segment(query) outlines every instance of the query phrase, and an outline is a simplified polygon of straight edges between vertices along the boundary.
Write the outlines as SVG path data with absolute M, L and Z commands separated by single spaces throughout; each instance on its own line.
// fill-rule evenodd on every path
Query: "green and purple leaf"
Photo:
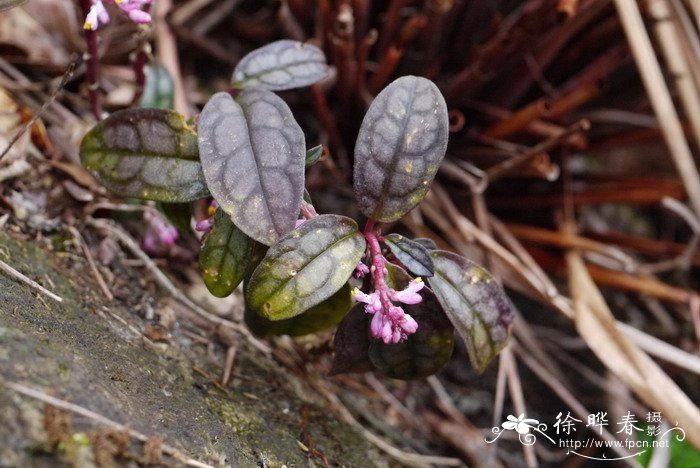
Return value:
M 366 243 L 355 222 L 348 218 L 336 215 L 322 215 L 306 221 L 271 247 L 262 261 L 253 273 L 246 287 L 246 300 L 248 308 L 270 320 L 281 320 L 296 316 L 304 312 L 335 294 L 348 280 L 365 250 Z
M 291 318 L 277 321 L 271 321 L 245 308 L 245 321 L 250 330 L 258 336 L 263 337 L 271 335 L 279 335 L 302 336 L 317 332 L 331 327 L 338 324 L 347 313 L 352 304 L 349 285 L 346 283 L 332 296 L 301 314 Z
M 418 243 L 428 250 L 437 250 L 437 245 L 432 239 L 428 238 L 414 238 L 413 241 L 414 242 Z
M 502 288 L 485 269 L 465 258 L 450 252 L 437 250 L 430 253 L 435 267 L 435 274 L 428 281 L 441 305 L 466 344 L 472 365 L 479 372 L 483 372 L 489 363 L 506 345 L 515 314 L 514 307 Z
M 214 296 L 223 297 L 230 295 L 243 279 L 250 260 L 254 242 L 233 224 L 229 216 L 219 208 L 215 214 L 213 226 L 204 238 L 199 259 L 199 264 L 203 279 L 208 289 Z
M 80 149 L 81 164 L 107 189 L 123 197 L 139 198 L 174 203 L 192 201 L 209 195 L 199 158 L 196 133 L 187 126 L 183 117 L 175 112 L 158 109 L 128 109 L 116 112 L 90 130 L 83 139 Z
M 199 145 L 203 169 L 209 189 L 223 210 L 230 215 L 234 223 L 248 236 L 266 245 L 272 245 L 293 229 L 298 216 L 304 188 L 305 141 L 303 133 L 285 102 L 273 93 L 262 89 L 248 89 L 240 92 L 238 104 L 229 94 L 224 92 L 215 94 L 204 107 L 198 123 Z
M 146 108 L 172 109 L 174 104 L 174 86 L 173 81 L 167 68 L 158 62 L 154 61 L 144 66 L 145 82 L 139 103 L 139 107 Z
M 333 346 L 333 356 L 330 374 L 335 375 L 345 373 L 365 372 L 375 370 L 373 365 L 369 358 L 370 337 L 369 330 L 371 316 L 365 313 L 363 304 L 355 304 L 339 324 L 334 337 Z
M 354 190 L 360 209 L 367 217 L 383 222 L 391 222 L 400 218 L 420 202 L 426 194 L 444 156 L 448 140 L 448 125 L 447 108 L 443 97 L 437 87 L 429 79 L 413 76 L 404 76 L 394 81 L 376 96 L 365 116 L 359 132 L 355 149 L 354 176 Z
M 389 248 L 395 257 L 402 263 L 405 268 L 415 276 L 428 277 L 433 275 L 433 262 L 428 251 L 424 246 L 419 243 L 413 241 L 401 235 L 392 233 L 384 237 L 383 241 Z
M 236 88 L 262 88 L 275 91 L 297 88 L 311 85 L 323 79 L 328 73 L 326 58 L 322 50 L 313 45 L 291 40 L 280 40 L 252 51 L 239 61 L 232 76 L 232 82 Z
M 313 165 L 319 161 L 323 155 L 323 145 L 318 145 L 306 151 L 305 160 L 305 165 L 307 168 Z

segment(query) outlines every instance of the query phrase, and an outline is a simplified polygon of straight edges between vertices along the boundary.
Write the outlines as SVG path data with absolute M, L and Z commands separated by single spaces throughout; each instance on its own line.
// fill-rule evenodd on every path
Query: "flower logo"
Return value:
M 528 419 L 524 418 L 524 414 L 520 414 L 517 418 L 512 415 L 507 415 L 507 421 L 504 421 L 502 424 L 503 429 L 510 430 L 514 430 L 521 434 L 528 434 L 531 428 L 536 427 L 539 423 L 539 421 L 535 419 Z
M 545 437 L 554 444 L 557 443 L 544 432 L 547 428 L 547 424 L 541 423 L 535 419 L 525 418 L 525 414 L 520 414 L 517 418 L 513 415 L 508 415 L 506 421 L 502 422 L 501 427 L 494 426 L 491 431 L 496 437 L 491 439 L 485 438 L 486 443 L 494 443 L 505 431 L 516 431 L 518 435 L 518 440 L 525 445 L 532 445 L 536 442 L 537 438 L 536 434 L 530 432 L 531 430 Z

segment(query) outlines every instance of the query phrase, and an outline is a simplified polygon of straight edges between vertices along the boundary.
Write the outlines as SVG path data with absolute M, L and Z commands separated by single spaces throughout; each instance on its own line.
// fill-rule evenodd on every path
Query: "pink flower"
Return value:
M 136 24 L 146 24 L 152 21 L 151 15 L 142 9 L 143 6 L 151 4 L 153 0 L 105 0 L 114 4 L 123 12 Z M 102 24 L 107 24 L 110 20 L 110 16 L 104 5 L 103 0 L 92 0 L 92 5 L 86 17 L 84 25 L 84 29 L 95 30 Z
M 418 304 L 423 300 L 418 293 L 418 291 L 422 290 L 425 285 L 421 278 L 417 278 L 411 281 L 410 281 L 406 288 L 400 291 L 390 290 L 389 296 L 393 301 L 397 301 L 406 304 Z
M 375 292 L 370 294 L 367 294 L 361 291 L 356 287 L 352 292 L 354 299 L 358 302 L 365 303 L 365 312 L 370 314 L 374 314 L 382 310 L 382 306 L 379 294 Z
M 143 247 L 146 252 L 157 254 L 165 252 L 176 242 L 179 237 L 179 231 L 173 226 L 158 212 L 151 210 L 144 211 L 144 219 L 147 224 L 147 230 L 143 239 Z
M 361 278 L 363 277 L 370 272 L 369 268 L 366 264 L 361 261 L 359 261 L 354 271 L 353 276 L 357 278 Z
M 92 30 L 96 30 L 100 24 L 106 24 L 110 21 L 110 16 L 101 0 L 93 0 L 93 3 L 86 17 L 84 25 L 84 29 Z
M 207 210 L 208 217 L 201 220 L 196 223 L 195 228 L 196 231 L 207 233 L 213 227 L 214 221 L 214 217 L 218 208 L 220 206 L 216 200 L 212 200 Z
M 195 228 L 196 231 L 203 232 L 207 232 L 213 227 L 214 221 L 214 217 L 208 217 L 196 223 Z

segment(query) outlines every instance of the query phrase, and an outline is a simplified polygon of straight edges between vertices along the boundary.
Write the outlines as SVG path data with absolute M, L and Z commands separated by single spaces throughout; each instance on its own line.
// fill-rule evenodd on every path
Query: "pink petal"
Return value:
M 367 304 L 371 304 L 372 302 L 372 294 L 367 294 L 363 292 L 357 288 L 355 288 L 352 292 L 354 300 L 358 302 L 366 303 Z
M 213 226 L 214 222 L 214 218 L 213 217 L 209 217 L 202 220 L 196 223 L 195 227 L 195 231 L 196 230 L 200 232 L 206 232 L 210 230 Z
M 385 320 L 384 323 L 381 336 L 385 344 L 391 344 L 393 341 L 393 323 L 389 320 Z
M 141 24 L 145 24 L 150 23 L 152 19 L 150 14 L 142 10 L 135 9 L 128 12 L 128 16 L 134 23 Z
M 384 318 L 383 314 L 375 313 L 372 319 L 370 328 L 373 337 L 378 338 L 382 338 L 382 332 L 384 325 Z
M 411 281 L 404 290 L 396 292 L 395 290 L 390 293 L 392 300 L 398 301 L 407 304 L 416 304 L 422 302 L 422 297 L 418 293 L 418 291 L 422 290 L 425 285 L 421 278 L 416 279 Z
M 402 329 L 407 335 L 415 333 L 418 329 L 418 325 L 416 321 L 409 315 L 405 314 L 402 321 L 399 323 Z
M 394 306 L 389 308 L 388 314 L 391 319 L 397 322 L 402 321 L 405 315 L 405 314 L 402 308 L 400 307 Z

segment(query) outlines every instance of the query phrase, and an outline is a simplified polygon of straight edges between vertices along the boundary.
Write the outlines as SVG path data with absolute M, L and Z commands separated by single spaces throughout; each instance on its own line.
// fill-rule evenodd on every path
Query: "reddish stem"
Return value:
M 148 40 L 146 36 L 140 34 L 139 39 L 139 43 L 137 53 L 133 64 L 136 86 L 136 91 L 132 100 L 131 106 L 137 105 L 143 94 L 146 81 L 145 66 L 149 58 L 148 49 Z M 143 11 L 150 12 L 151 6 L 150 4 L 146 4 Z
M 144 45 L 142 45 L 140 50 L 137 53 L 133 66 L 136 86 L 136 90 L 132 99 L 131 106 L 134 106 L 138 104 L 143 94 L 146 81 L 145 66 L 149 55 L 143 50 Z
M 96 31 L 91 29 L 85 29 L 85 35 L 87 47 L 87 51 L 85 56 L 86 62 L 86 73 L 89 95 L 89 100 L 92 112 L 99 121 L 102 116 L 102 97 L 99 88 L 98 80 L 99 76 L 98 37 Z M 83 13 L 83 19 L 87 16 L 92 6 L 92 0 L 81 0 L 81 6 Z
M 365 229 L 364 236 L 370 248 L 371 264 L 370 270 L 372 277 L 374 289 L 379 295 L 380 301 L 385 313 L 388 313 L 390 309 L 393 305 L 388 295 L 389 288 L 386 284 L 384 276 L 385 266 L 386 261 L 381 251 L 378 235 L 370 231 L 374 224 L 374 220 L 369 219 Z
M 300 209 L 302 217 L 306 220 L 308 220 L 318 216 L 318 214 L 315 209 L 313 205 L 305 201 L 302 201 Z

